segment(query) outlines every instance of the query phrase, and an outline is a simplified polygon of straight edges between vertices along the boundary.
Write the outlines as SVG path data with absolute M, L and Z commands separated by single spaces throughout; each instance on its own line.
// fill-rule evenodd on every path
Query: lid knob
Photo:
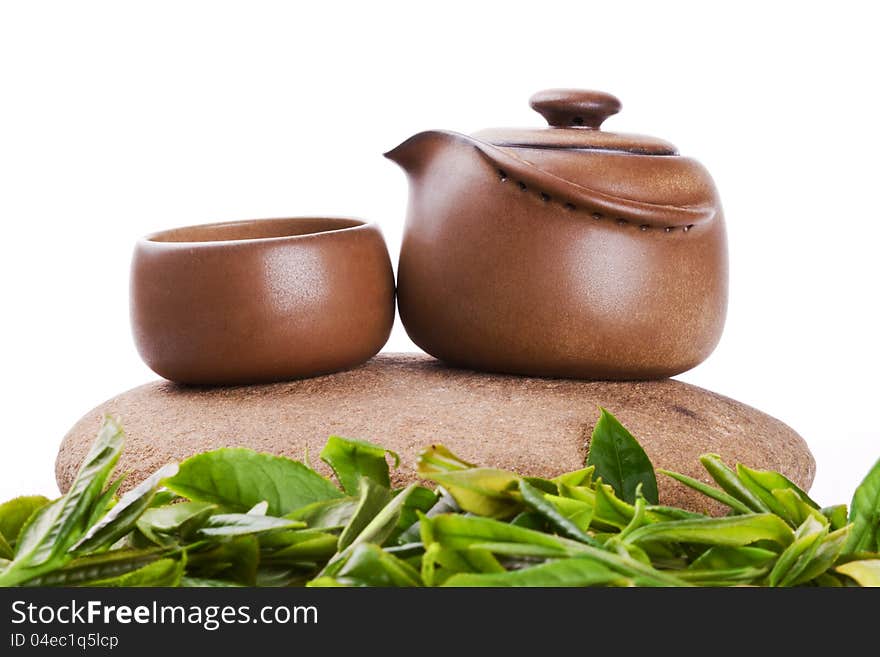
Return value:
M 620 111 L 621 103 L 615 96 L 598 91 L 569 89 L 551 89 L 537 92 L 530 98 L 530 106 L 539 113 L 554 127 L 582 127 L 592 129 L 599 129 L 604 120 Z

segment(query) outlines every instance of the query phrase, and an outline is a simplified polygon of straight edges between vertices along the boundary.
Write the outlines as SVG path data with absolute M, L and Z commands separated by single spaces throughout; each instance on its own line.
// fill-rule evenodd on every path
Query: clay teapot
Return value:
M 411 191 L 398 271 L 398 302 L 401 318 L 412 341 L 433 356 L 460 367 L 525 375 L 593 379 L 651 379 L 674 375 L 694 367 L 709 355 L 721 337 L 727 306 L 727 256 L 725 227 L 718 195 L 708 171 L 694 159 L 681 156 L 671 143 L 650 137 L 601 131 L 603 121 L 620 110 L 620 101 L 605 92 L 556 89 L 534 94 L 530 105 L 547 119 L 550 127 L 538 129 L 491 129 L 469 136 L 445 130 L 418 133 L 385 155 L 408 173 Z

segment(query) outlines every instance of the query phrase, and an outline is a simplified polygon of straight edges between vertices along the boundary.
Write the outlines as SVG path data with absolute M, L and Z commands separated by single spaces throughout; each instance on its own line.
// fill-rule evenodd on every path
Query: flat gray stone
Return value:
M 656 467 L 678 471 L 708 482 L 697 457 L 708 452 L 719 453 L 727 462 L 780 471 L 807 490 L 812 482 L 816 465 L 803 439 L 787 425 L 753 408 L 704 389 L 673 380 L 638 382 L 589 382 L 496 375 L 449 368 L 427 356 L 416 354 L 381 354 L 355 370 L 303 380 L 255 386 L 225 387 L 185 387 L 161 380 L 122 393 L 86 414 L 64 438 L 55 467 L 60 490 L 66 491 L 105 414 L 112 414 L 122 422 L 128 438 L 118 470 L 131 473 L 127 481 L 131 486 L 169 461 L 178 461 L 196 453 L 225 446 L 242 446 L 303 460 L 307 451 L 315 468 L 329 475 L 329 469 L 317 458 L 328 435 L 334 434 L 371 441 L 398 452 L 403 460 L 395 475 L 396 484 L 414 480 L 417 454 L 431 443 L 442 443 L 467 461 L 538 476 L 551 476 L 582 467 L 600 406 L 608 409 L 639 439 Z M 721 510 L 676 482 L 659 475 L 660 502 L 698 510 Z

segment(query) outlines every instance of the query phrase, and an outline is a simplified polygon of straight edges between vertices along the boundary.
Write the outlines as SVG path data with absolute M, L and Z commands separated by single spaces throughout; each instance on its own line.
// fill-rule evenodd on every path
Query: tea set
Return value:
M 530 104 L 549 124 L 544 128 L 498 128 L 467 135 L 446 131 L 427 131 L 411 137 L 384 155 L 404 169 L 411 188 L 396 282 L 383 236 L 375 224 L 347 218 L 291 218 L 230 222 L 173 229 L 146 236 L 136 243 L 131 274 L 131 318 L 136 345 L 145 363 L 159 375 L 178 383 L 213 385 L 246 384 L 310 377 L 355 367 L 373 357 L 388 340 L 397 307 L 408 335 L 422 350 L 452 366 L 495 373 L 590 380 L 642 380 L 663 378 L 684 372 L 706 359 L 721 338 L 727 306 L 727 251 L 724 219 L 717 190 L 706 168 L 665 141 L 646 136 L 603 131 L 602 122 L 622 108 L 616 97 L 597 91 L 554 89 L 535 93 Z

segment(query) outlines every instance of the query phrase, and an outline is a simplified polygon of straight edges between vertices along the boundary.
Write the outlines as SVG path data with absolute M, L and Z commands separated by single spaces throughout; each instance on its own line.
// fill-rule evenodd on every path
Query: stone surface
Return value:
M 787 425 L 753 408 L 706 390 L 674 380 L 639 382 L 587 382 L 484 374 L 448 368 L 430 357 L 417 354 L 382 354 L 351 371 L 298 381 L 247 387 L 186 387 L 159 380 L 121 394 L 89 412 L 67 433 L 57 458 L 56 473 L 61 491 L 66 491 L 97 430 L 102 416 L 108 412 L 121 420 L 128 438 L 118 470 L 132 473 L 127 481 L 132 485 L 167 462 L 223 446 L 242 446 L 302 459 L 308 449 L 313 466 L 325 473 L 330 472 L 317 457 L 328 434 L 369 440 L 401 453 L 402 463 L 395 475 L 397 484 L 413 479 L 417 454 L 430 443 L 440 442 L 468 461 L 545 477 L 582 467 L 600 405 L 615 414 L 641 442 L 656 467 L 671 469 L 708 481 L 697 459 L 706 452 L 720 453 L 725 461 L 778 470 L 806 489 L 814 477 L 814 461 L 802 438 Z M 661 502 L 703 510 L 720 511 L 673 480 L 659 476 Z

